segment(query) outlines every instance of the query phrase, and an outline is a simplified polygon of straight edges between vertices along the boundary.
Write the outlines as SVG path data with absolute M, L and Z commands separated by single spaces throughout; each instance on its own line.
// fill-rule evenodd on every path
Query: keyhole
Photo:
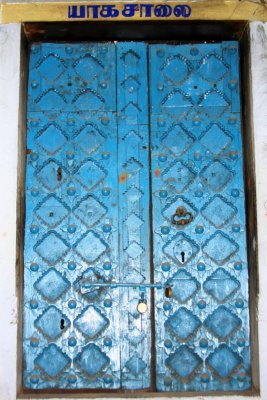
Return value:
M 183 250 L 181 253 L 181 258 L 183 264 L 185 261 L 185 253 Z
M 61 319 L 60 324 L 60 328 L 62 331 L 65 327 L 65 320 L 63 319 Z
M 62 168 L 59 167 L 57 170 L 57 180 L 60 181 L 62 180 Z

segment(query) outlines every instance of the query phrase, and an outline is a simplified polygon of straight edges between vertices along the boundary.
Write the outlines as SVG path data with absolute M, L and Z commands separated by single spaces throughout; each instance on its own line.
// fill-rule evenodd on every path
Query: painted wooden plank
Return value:
M 117 93 L 118 115 L 118 160 L 119 186 L 119 236 L 120 278 L 122 282 L 150 283 L 150 232 L 149 209 L 149 149 L 148 126 L 148 107 L 147 56 L 147 45 L 143 43 L 129 43 L 117 43 Z M 150 387 L 151 351 L 151 315 L 150 290 L 135 288 L 123 288 L 121 292 L 120 312 L 121 320 L 121 347 L 122 387 L 126 389 L 142 389 Z M 148 306 L 148 311 L 141 315 L 137 310 L 139 299 L 143 296 Z
M 157 2 L 153 2 L 149 5 L 145 3 L 131 3 L 116 1 L 112 3 L 104 1 L 98 2 L 88 2 L 80 1 L 76 3 L 62 2 L 56 2 L 12 3 L 6 2 L 0 6 L 1 15 L 0 19 L 1 23 L 35 22 L 46 21 L 70 21 L 99 20 L 103 21 L 126 20 L 173 20 L 182 21 L 197 20 L 246 21 L 267 20 L 267 11 L 265 5 L 260 1 L 245 0 L 241 2 L 238 0 L 195 0 L 197 1 L 178 2 L 168 1 L 168 3 Z
M 250 388 L 250 357 L 248 291 L 248 271 L 246 249 L 246 229 L 244 197 L 238 68 L 238 45 L 235 41 L 219 44 L 210 44 L 177 46 L 167 45 L 150 45 L 150 62 L 152 177 L 154 267 L 155 281 L 169 281 L 172 286 L 173 298 L 167 298 L 158 290 L 155 295 L 157 374 L 157 391 L 188 391 L 245 390 Z

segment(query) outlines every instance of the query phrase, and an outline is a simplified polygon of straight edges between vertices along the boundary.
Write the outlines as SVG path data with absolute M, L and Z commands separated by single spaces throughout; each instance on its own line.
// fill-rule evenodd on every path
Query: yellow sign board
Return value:
M 178 22 L 184 20 L 227 20 L 238 21 L 242 20 L 249 21 L 258 20 L 263 21 L 267 21 L 267 5 L 260 1 L 250 0 L 225 0 L 221 1 L 213 0 L 187 0 L 189 1 L 173 2 L 146 1 L 140 2 L 123 2 L 117 1 L 111 2 L 104 1 L 76 2 L 60 2 L 2 3 L 1 7 L 0 22 L 7 23 L 57 21 L 94 21 L 99 20 L 103 21 L 140 20 L 175 20 Z

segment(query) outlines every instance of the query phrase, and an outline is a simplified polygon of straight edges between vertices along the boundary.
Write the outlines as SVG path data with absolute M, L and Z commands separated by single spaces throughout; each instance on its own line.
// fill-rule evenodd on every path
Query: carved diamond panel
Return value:
M 60 374 L 61 374 L 71 361 L 69 357 L 59 349 L 59 347 L 54 344 L 50 344 L 36 359 L 35 363 L 39 367 L 50 377 L 48 378 L 54 379 Z
M 91 195 L 88 195 L 79 202 L 75 207 L 73 211 L 75 216 L 84 224 L 89 228 L 91 228 L 99 222 L 107 212 L 107 209 L 98 199 Z
M 193 144 L 195 140 L 195 139 L 190 132 L 185 129 L 182 125 L 174 125 L 176 126 L 172 126 L 170 130 L 164 134 L 161 141 L 164 147 L 166 147 L 174 156 L 178 157 L 182 154 L 186 152 Z
M 94 339 L 98 336 L 106 329 L 109 324 L 109 320 L 96 308 L 93 306 L 88 306 L 74 321 L 74 325 L 85 335 L 90 339 Z
M 48 190 L 52 192 L 59 188 L 66 179 L 68 175 L 67 171 L 56 161 L 52 159 L 49 159 L 39 168 L 36 174 L 36 177 L 41 184 Z M 61 178 L 59 181 L 58 176 L 58 171 L 61 170 Z
M 226 224 L 236 215 L 237 211 L 236 207 L 235 207 L 222 196 L 220 195 L 215 195 L 209 202 L 205 204 L 201 211 L 202 215 L 214 226 L 218 229 L 223 227 Z
M 210 315 L 208 317 L 205 322 L 206 327 L 217 337 L 222 340 L 228 339 L 241 324 L 241 320 L 227 308 L 224 306 L 220 306 Z
M 195 333 L 197 329 L 201 326 L 201 322 L 197 316 L 193 314 L 187 309 L 184 307 L 180 307 L 173 315 L 169 317 L 165 324 L 166 328 L 171 331 L 171 332 L 179 341 L 184 342 L 188 341 Z
M 127 254 L 133 259 L 139 258 L 141 254 L 142 254 L 144 250 L 137 242 L 134 241 L 129 244 L 129 245 L 126 249 Z
M 90 264 L 91 264 L 101 257 L 106 251 L 107 250 L 107 246 L 105 242 L 100 238 L 100 236 L 92 231 L 88 231 L 78 240 L 74 246 L 74 250 L 85 260 Z
M 182 380 L 180 381 L 186 382 L 193 378 L 194 375 L 197 371 L 201 364 L 201 358 L 191 350 L 186 345 L 182 345 L 173 353 L 166 359 L 166 366 L 172 370 L 176 375 L 177 379 Z
M 37 281 L 34 286 L 43 297 L 47 300 L 51 302 L 55 302 L 57 300 L 68 290 L 70 286 L 70 282 L 64 277 L 55 269 L 51 268 L 44 274 Z
M 106 355 L 98 346 L 93 343 L 89 343 L 84 349 L 74 360 L 77 365 L 91 378 L 101 373 L 104 368 L 109 364 L 110 360 Z
M 68 216 L 70 212 L 70 208 L 58 198 L 54 195 L 49 195 L 43 200 L 41 204 L 39 204 L 35 211 L 38 218 L 46 225 L 50 228 L 54 228 L 64 220 Z
M 172 287 L 173 297 L 181 303 L 185 303 L 186 302 L 195 295 L 200 288 L 200 285 L 198 281 L 193 277 L 185 270 L 181 269 L 174 274 L 170 281 L 171 281 Z
M 229 72 L 229 67 L 225 62 L 222 57 L 219 56 L 215 53 L 210 53 L 209 55 L 205 56 L 205 58 L 201 60 L 199 64 L 200 66 L 198 70 L 199 74 L 205 79 L 210 82 L 216 82 L 223 79 L 225 75 Z
M 52 82 L 59 78 L 65 71 L 66 69 L 66 64 L 63 59 L 62 59 L 56 54 L 50 53 L 45 57 L 36 65 L 36 69 L 42 74 L 44 78 Z
M 200 174 L 203 180 L 208 187 L 215 192 L 218 192 L 225 188 L 230 181 L 231 181 L 233 177 L 233 173 L 229 169 L 229 168 L 224 165 L 219 161 L 214 161 L 207 166 L 202 170 Z
M 69 249 L 69 244 L 55 231 L 50 231 L 49 233 L 43 236 L 43 238 L 38 241 L 34 247 L 34 249 L 38 255 L 40 255 L 44 261 L 51 265 L 54 265 L 62 259 L 68 253 Z M 46 249 L 50 249 L 49 251 Z
M 218 268 L 215 272 L 210 275 L 204 283 L 203 286 L 204 290 L 216 300 L 220 303 L 224 302 L 234 295 L 240 287 L 240 283 L 235 277 L 231 276 L 228 272 L 221 268 Z
M 135 355 L 129 359 L 126 363 L 125 365 L 128 370 L 134 375 L 137 376 L 145 369 L 146 365 L 144 361 L 137 355 Z
M 48 339 L 53 340 L 57 339 L 59 336 L 63 334 L 62 324 L 61 320 L 63 320 L 65 329 L 70 325 L 70 322 L 66 315 L 63 314 L 59 309 L 54 306 L 51 306 L 45 310 L 42 315 L 38 317 L 35 322 L 35 326 L 40 330 L 40 332 L 44 334 Z
M 240 357 L 237 353 L 232 351 L 226 344 L 222 344 L 208 357 L 207 361 L 208 365 L 214 372 L 218 378 L 223 380 L 223 381 L 231 379 L 230 377 L 236 368 L 240 365 L 242 361 Z
M 199 246 L 192 240 L 189 237 L 182 233 L 178 233 L 173 236 L 171 240 L 166 243 L 162 248 L 163 252 L 175 262 L 181 265 L 185 264 L 191 261 L 197 254 L 199 250 Z
M 90 155 L 96 152 L 101 147 L 105 140 L 105 138 L 102 132 L 96 127 L 91 124 L 89 124 L 84 126 L 77 132 L 75 136 L 75 140 L 77 144 L 82 150 L 86 154 Z
M 164 172 L 163 170 L 163 180 L 167 185 L 171 187 L 171 189 L 178 193 L 181 193 L 187 189 L 190 184 L 194 181 L 196 175 L 191 168 L 188 167 L 183 163 L 179 161 L 175 160 Z
M 232 137 L 224 128 L 217 124 L 213 124 L 207 128 L 207 130 L 202 133 L 200 139 L 201 144 L 203 145 L 216 156 L 226 149 L 230 145 L 232 141 Z
M 76 172 L 75 177 L 82 185 L 85 189 L 89 191 L 92 190 L 101 183 L 108 173 L 103 169 L 104 168 L 95 161 L 90 159 L 81 165 L 81 166 Z
M 209 238 L 206 242 L 203 247 L 203 252 L 218 265 L 222 265 L 234 255 L 238 251 L 238 246 L 233 239 L 231 239 L 223 233 L 218 231 Z
M 54 124 L 50 124 L 37 133 L 36 141 L 48 154 L 52 156 L 56 154 L 64 145 L 68 139 L 68 137 L 58 125 Z

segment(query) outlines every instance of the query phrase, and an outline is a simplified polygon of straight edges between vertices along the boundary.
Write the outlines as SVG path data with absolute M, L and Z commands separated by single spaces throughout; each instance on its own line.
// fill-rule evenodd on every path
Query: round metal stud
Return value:
M 72 300 L 69 300 L 68 305 L 69 308 L 71 309 L 75 309 L 77 305 L 77 303 L 74 299 L 70 299 Z
M 108 347 L 111 347 L 112 346 L 112 342 L 111 338 L 107 337 L 104 339 L 104 345 Z
M 242 298 L 237 298 L 235 302 L 236 309 L 237 308 L 243 308 L 244 306 L 244 302 Z
M 199 198 L 203 196 L 203 191 L 201 190 L 196 190 L 195 192 L 195 196 Z
M 194 154 L 194 158 L 196 161 L 200 161 L 202 158 L 201 153 L 199 152 L 195 152 Z
M 158 158 L 160 162 L 166 162 L 167 160 L 167 156 L 165 154 L 161 154 L 161 156 L 160 154 Z
M 204 227 L 200 225 L 199 225 L 195 227 L 195 232 L 198 234 L 202 234 L 204 231 Z
M 72 347 L 74 347 L 77 343 L 77 341 L 75 337 L 70 337 L 68 340 L 68 345 Z
M 39 343 L 39 339 L 35 337 L 32 337 L 30 341 L 31 347 L 36 348 L 38 347 Z
M 30 303 L 30 308 L 34 310 L 38 308 L 38 302 L 35 300 L 31 300 Z
M 200 300 L 198 303 L 199 310 L 200 309 L 202 309 L 200 310 L 205 309 L 206 305 L 206 302 L 204 300 Z
M 164 341 L 164 346 L 169 349 L 170 348 L 172 347 L 172 343 L 171 340 L 167 339 Z
M 110 152 L 106 151 L 102 153 L 102 158 L 105 160 L 109 159 L 110 155 Z
M 167 226 L 162 226 L 161 228 L 161 232 L 164 236 L 165 235 L 169 234 L 170 230 L 171 229 Z
M 107 375 L 104 375 L 103 379 L 106 384 L 110 384 L 113 383 L 113 379 L 111 375 L 109 374 L 105 374 Z
M 31 375 L 30 380 L 32 384 L 37 384 L 39 381 L 39 376 L 37 375 Z
M 77 380 L 77 379 L 76 375 L 72 374 L 71 373 L 68 377 L 68 382 L 71 384 L 75 384 Z
M 164 58 L 165 53 L 163 49 L 159 48 L 161 49 L 158 49 L 156 53 L 158 57 L 162 58 L 163 56 Z
M 112 300 L 110 299 L 105 299 L 104 302 L 104 307 L 109 308 L 112 306 Z
M 236 224 L 232 225 L 232 230 L 235 234 L 236 233 L 240 232 L 240 225 Z
M 238 262 L 237 261 L 234 265 L 234 269 L 237 271 L 241 271 L 242 269 L 242 263 Z
M 169 193 L 165 190 L 161 190 L 159 193 L 160 198 L 166 198 L 168 194 Z
M 30 226 L 30 232 L 33 234 L 37 234 L 39 231 L 39 227 L 36 225 L 34 224 Z
M 204 383 L 208 383 L 210 379 L 210 377 L 208 373 L 202 373 L 200 376 L 201 381 Z
M 162 262 L 161 268 L 163 272 L 168 272 L 170 269 L 170 264 L 167 262 L 163 263 Z
M 103 229 L 102 227 L 104 233 L 108 233 L 111 232 L 112 228 L 113 227 L 109 224 L 107 224 L 103 225 Z
M 76 263 L 72 262 L 69 262 L 68 264 L 68 268 L 70 271 L 74 271 L 76 268 Z
M 67 54 L 72 54 L 73 52 L 73 47 L 69 46 L 66 46 L 65 50 Z
M 68 232 L 72 234 L 75 233 L 77 228 L 75 224 L 72 224 L 68 225 L 68 229 L 67 227 Z
M 72 126 L 75 125 L 75 119 L 73 118 L 68 118 L 67 123 L 68 126 Z
M 202 272 L 205 271 L 206 267 L 204 263 L 198 263 L 197 267 L 198 271 Z
M 166 312 L 167 311 L 171 310 L 172 306 L 170 302 L 166 301 L 165 303 L 164 301 L 163 308 Z
M 103 269 L 107 271 L 111 270 L 112 266 L 110 262 L 105 262 L 103 265 Z
M 206 339 L 201 339 L 199 342 L 200 347 L 204 349 L 206 349 L 208 346 L 208 340 Z
M 76 188 L 72 186 L 73 187 L 68 187 L 67 189 L 67 193 L 69 196 L 73 196 L 76 192 Z
M 103 196 L 109 196 L 110 192 L 110 188 L 103 188 L 102 191 L 101 190 Z
M 68 151 L 66 154 L 66 158 L 69 160 L 73 160 L 75 156 L 74 152 L 72 151 Z
M 237 189 L 232 189 L 231 192 L 231 196 L 236 198 L 239 197 L 240 193 L 241 192 Z
M 32 272 L 37 272 L 39 268 L 39 265 L 36 263 L 31 263 L 31 264 L 30 268 Z
M 190 54 L 193 56 L 197 56 L 199 54 L 199 50 L 197 48 L 193 47 L 190 49 Z
M 31 86 L 34 90 L 35 89 L 37 88 L 39 84 L 38 81 L 34 80 L 31 82 Z

